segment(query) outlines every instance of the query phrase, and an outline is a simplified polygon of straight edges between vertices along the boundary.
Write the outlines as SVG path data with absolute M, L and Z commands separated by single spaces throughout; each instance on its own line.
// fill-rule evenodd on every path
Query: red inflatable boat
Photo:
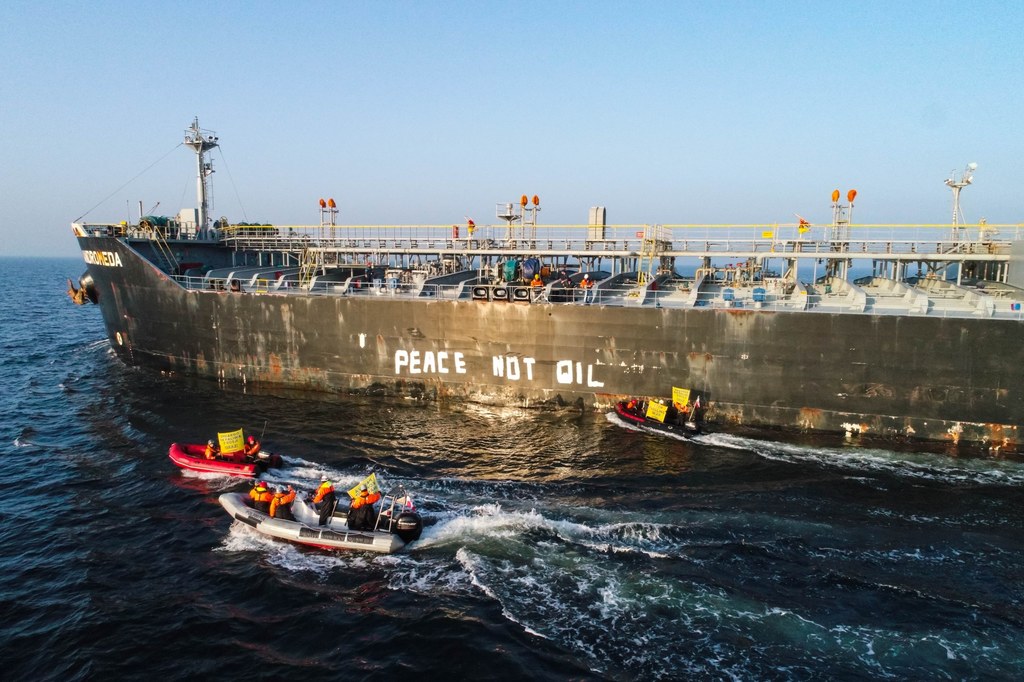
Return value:
M 206 446 L 202 444 L 186 444 L 172 443 L 169 449 L 169 458 L 179 467 L 194 471 L 246 477 L 252 477 L 260 475 L 268 468 L 281 466 L 281 456 L 274 454 L 262 452 L 257 456 L 255 461 L 248 461 L 241 452 L 221 455 L 214 459 L 208 459 L 204 457 Z
M 647 417 L 639 401 L 621 401 L 616 404 L 616 411 L 619 417 L 627 422 L 669 432 L 687 434 L 696 434 L 701 432 L 701 421 L 698 414 L 696 418 L 691 414 L 681 416 L 673 409 L 668 417 L 662 421 Z M 630 407 L 631 402 L 634 406 Z

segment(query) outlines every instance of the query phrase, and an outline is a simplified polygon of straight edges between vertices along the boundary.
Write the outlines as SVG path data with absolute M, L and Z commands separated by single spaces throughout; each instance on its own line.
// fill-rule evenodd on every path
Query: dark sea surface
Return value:
M 127 368 L 110 353 L 98 309 L 71 305 L 64 280 L 85 270 L 80 259 L 0 259 L 0 457 L 0 673 L 7 680 L 146 679 L 262 679 L 689 680 L 1020 679 L 1024 656 L 1024 465 L 1019 458 L 980 457 L 944 448 L 885 449 L 835 437 L 798 440 L 718 433 L 686 440 L 628 428 L 614 417 L 250 390 Z M 428 522 L 422 539 L 392 556 L 310 550 L 268 539 L 226 515 L 216 496 L 249 488 L 243 480 L 182 472 L 166 456 L 171 441 L 198 442 L 239 426 L 258 435 L 289 464 L 267 479 L 311 490 L 325 471 L 346 487 L 374 471 L 383 484 L 406 484 Z

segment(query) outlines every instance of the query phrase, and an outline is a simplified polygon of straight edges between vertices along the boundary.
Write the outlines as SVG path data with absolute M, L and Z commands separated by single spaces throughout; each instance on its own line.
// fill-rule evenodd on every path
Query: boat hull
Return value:
M 636 426 L 643 426 L 677 434 L 690 435 L 695 435 L 700 432 L 699 423 L 691 421 L 681 423 L 675 422 L 668 420 L 662 422 L 644 417 L 629 410 L 626 406 L 626 402 L 621 401 L 615 404 L 615 409 L 618 416 L 627 423 Z
M 518 406 L 550 405 L 605 409 L 627 396 L 668 397 L 673 386 L 697 389 L 707 402 L 707 422 L 856 433 L 875 436 L 975 442 L 1012 449 L 1024 420 L 1024 326 L 1020 320 L 768 310 L 610 306 L 281 293 L 244 293 L 186 290 L 118 238 L 79 237 L 83 251 L 110 255 L 85 259 L 113 348 L 126 363 L 226 381 L 326 391 L 463 400 Z
M 258 511 L 248 505 L 246 495 L 241 493 L 224 493 L 217 498 L 224 509 L 236 520 L 250 526 L 263 535 L 303 545 L 324 549 L 339 549 L 391 553 L 399 551 L 407 544 L 396 534 L 378 531 L 350 531 L 344 524 L 344 516 L 332 518 L 327 526 L 321 527 L 316 524 L 316 516 L 298 497 L 293 504 L 294 521 L 272 518 L 266 513 Z
M 240 462 L 216 459 L 207 459 L 201 454 L 205 446 L 186 444 L 172 443 L 169 449 L 168 455 L 172 462 L 181 468 L 199 472 L 245 477 L 253 477 L 259 475 L 266 467 L 256 463 Z

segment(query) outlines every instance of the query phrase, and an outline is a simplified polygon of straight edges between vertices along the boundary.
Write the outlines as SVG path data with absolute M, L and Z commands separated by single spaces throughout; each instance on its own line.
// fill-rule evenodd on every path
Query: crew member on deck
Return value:
M 333 513 L 336 503 L 335 491 L 332 483 L 325 474 L 321 478 L 321 483 L 315 493 L 313 500 L 315 507 L 319 513 L 319 526 L 327 525 L 328 519 Z
M 265 482 L 261 480 L 257 482 L 256 486 L 250 491 L 250 497 L 253 501 L 253 505 L 256 510 L 268 513 L 273 499 L 273 494 Z
M 584 305 L 589 305 L 593 298 L 593 281 L 588 274 L 584 274 L 583 278 L 580 283 L 580 287 L 583 289 L 584 293 L 583 301 Z
M 286 492 L 284 487 L 280 487 L 274 494 L 269 509 L 269 515 L 273 518 L 277 518 L 285 520 L 294 520 L 291 508 L 293 502 L 296 496 L 296 492 L 293 487 L 289 485 Z
M 530 283 L 531 287 L 543 287 L 544 284 L 539 274 L 535 274 L 533 278 Z
M 243 446 L 243 454 L 248 461 L 255 461 L 255 460 L 261 449 L 261 444 L 254 436 L 250 435 Z
M 203 456 L 207 459 L 216 459 L 219 454 L 219 451 L 213 439 L 210 440 L 209 439 Z
M 348 516 L 348 527 L 352 530 L 373 530 L 375 524 L 374 511 L 374 504 L 382 498 L 380 492 L 369 493 L 366 485 L 362 485 L 358 494 L 350 504 L 350 510 Z

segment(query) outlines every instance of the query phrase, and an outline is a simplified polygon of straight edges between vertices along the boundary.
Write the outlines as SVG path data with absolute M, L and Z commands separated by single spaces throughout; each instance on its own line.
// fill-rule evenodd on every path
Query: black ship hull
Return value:
M 628 396 L 669 396 L 672 386 L 691 387 L 705 397 L 708 422 L 856 433 L 885 437 L 975 442 L 1012 448 L 1024 419 L 1022 322 L 1008 319 L 734 309 L 564 305 L 545 303 L 216 291 L 187 290 L 118 237 L 78 237 L 113 349 L 128 364 L 233 382 L 337 392 L 366 392 L 431 399 L 456 399 L 517 406 L 566 405 L 605 409 Z

